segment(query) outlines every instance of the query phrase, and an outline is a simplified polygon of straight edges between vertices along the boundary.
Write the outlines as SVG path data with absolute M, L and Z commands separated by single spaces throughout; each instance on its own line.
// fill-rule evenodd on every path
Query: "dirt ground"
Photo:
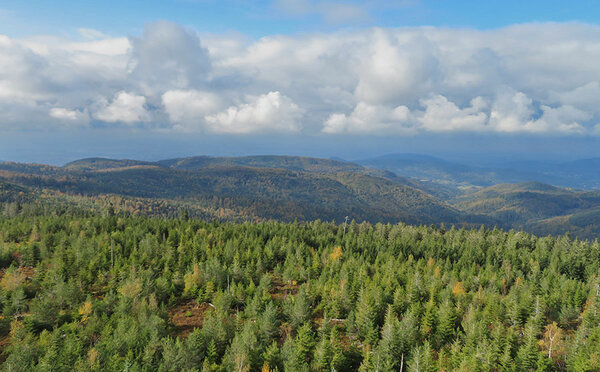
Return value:
M 211 307 L 210 305 L 206 303 L 198 304 L 192 301 L 183 303 L 169 310 L 170 321 L 175 329 L 175 336 L 185 339 L 195 328 L 199 328 L 202 326 L 205 314 Z

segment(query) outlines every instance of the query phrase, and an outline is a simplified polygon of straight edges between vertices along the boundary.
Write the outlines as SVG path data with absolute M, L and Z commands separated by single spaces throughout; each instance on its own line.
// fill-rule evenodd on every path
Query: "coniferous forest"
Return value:
M 600 244 L 563 237 L 536 237 L 523 232 L 486 229 L 358 223 L 339 224 L 319 221 L 296 223 L 265 222 L 253 223 L 208 222 L 190 219 L 184 214 L 177 218 L 131 216 L 111 209 L 99 213 L 74 209 L 29 209 L 7 203 L 0 221 L 0 285 L 2 369 L 9 371 L 153 371 L 600 371 Z

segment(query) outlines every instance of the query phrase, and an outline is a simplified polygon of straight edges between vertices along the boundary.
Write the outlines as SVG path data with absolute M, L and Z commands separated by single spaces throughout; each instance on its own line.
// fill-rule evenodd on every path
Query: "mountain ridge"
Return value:
M 155 161 L 142 161 L 129 159 L 85 158 L 68 163 L 61 167 L 38 164 L 0 163 L 0 182 L 6 185 L 6 200 L 17 200 L 16 195 L 28 195 L 23 200 L 40 193 L 74 195 L 92 199 L 107 195 L 113 195 L 144 204 L 170 204 L 165 209 L 173 216 L 173 210 L 186 205 L 193 206 L 207 216 L 220 214 L 209 212 L 225 208 L 227 215 L 256 219 L 275 219 L 284 221 L 320 219 L 342 221 L 346 215 L 360 221 L 420 224 L 452 224 L 462 226 L 486 225 L 522 229 L 540 234 L 572 232 L 579 237 L 593 238 L 600 233 L 600 191 L 578 190 L 551 185 L 537 181 L 518 183 L 501 183 L 483 187 L 461 187 L 433 180 L 427 182 L 397 174 L 385 169 L 376 169 L 353 162 L 331 159 L 291 156 L 262 155 L 258 156 L 232 157 L 196 156 Z M 449 163 L 434 157 L 411 154 L 401 157 L 442 164 Z M 395 154 L 383 158 L 398 159 Z
M 340 221 L 348 214 L 357 219 L 376 222 L 437 223 L 490 222 L 486 217 L 467 216 L 409 181 L 395 175 L 373 170 L 351 163 L 345 163 L 324 159 L 297 157 L 262 156 L 233 158 L 194 157 L 153 162 L 99 158 L 82 159 L 45 172 L 39 172 L 39 166 L 7 167 L 0 163 L 0 179 L 35 189 L 43 189 L 90 196 L 109 194 L 158 199 L 186 200 L 190 202 L 207 203 L 216 198 L 263 218 L 272 218 L 284 220 L 334 219 Z

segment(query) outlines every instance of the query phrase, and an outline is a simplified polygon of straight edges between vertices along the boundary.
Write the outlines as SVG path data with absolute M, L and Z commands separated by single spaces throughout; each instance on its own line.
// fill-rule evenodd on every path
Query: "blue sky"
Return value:
M 21 36 L 35 34 L 72 34 L 79 28 L 89 28 L 98 30 L 112 36 L 138 34 L 147 22 L 163 19 L 192 27 L 201 32 L 219 33 L 233 31 L 256 37 L 270 35 L 317 31 L 329 31 L 338 29 L 376 26 L 385 27 L 419 26 L 423 25 L 485 29 L 495 28 L 517 23 L 542 22 L 564 22 L 575 21 L 596 24 L 600 18 L 600 3 L 592 0 L 567 1 L 553 0 L 493 0 L 487 1 L 461 0 L 345 1 L 337 4 L 349 4 L 361 11 L 357 16 L 339 20 L 327 20 L 319 10 L 295 11 L 299 6 L 286 6 L 287 3 L 307 3 L 312 6 L 320 2 L 298 1 L 194 0 L 78 1 L 67 0 L 43 1 L 4 0 L 0 6 L 3 21 L 2 32 L 12 36 Z
M 47 162 L 57 164 L 87 156 L 102 156 L 153 159 L 190 155 L 295 154 L 353 159 L 396 152 L 418 152 L 458 158 L 544 158 L 561 159 L 600 156 L 600 65 L 600 5 L 594 1 L 475 1 L 417 0 L 352 2 L 299 0 L 246 1 L 186 0 L 158 1 L 2 1 L 0 11 L 0 160 Z

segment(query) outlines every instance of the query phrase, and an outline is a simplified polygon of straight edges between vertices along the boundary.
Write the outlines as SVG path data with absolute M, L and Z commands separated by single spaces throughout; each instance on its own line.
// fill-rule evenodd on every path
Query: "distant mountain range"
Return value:
M 402 176 L 415 178 L 424 182 L 431 182 L 464 189 L 473 186 L 481 186 L 486 187 L 501 183 L 512 183 L 536 181 L 563 187 L 582 189 L 600 189 L 600 158 L 585 159 L 561 163 L 532 161 L 510 162 L 501 163 L 494 167 L 474 166 L 457 163 L 426 155 L 412 154 L 393 154 L 379 157 L 360 160 L 356 163 L 366 166 L 390 171 Z
M 575 236 L 590 238 L 600 237 L 600 191 L 575 191 L 536 182 L 495 185 L 457 198 L 452 201 L 454 206 L 467 213 L 485 215 L 497 221 L 502 227 L 522 229 L 541 235 L 570 232 Z
M 202 217 L 229 216 L 245 219 L 312 220 L 317 219 L 343 221 L 346 216 L 359 221 L 423 224 L 441 224 L 467 226 L 486 225 L 522 229 L 540 234 L 554 234 L 570 232 L 575 236 L 592 239 L 600 235 L 600 191 L 581 191 L 549 185 L 538 181 L 552 179 L 565 181 L 571 177 L 570 185 L 595 185 L 594 176 L 589 169 L 600 166 L 600 161 L 591 160 L 534 167 L 531 163 L 521 164 L 514 169 L 474 167 L 421 155 L 402 154 L 350 162 L 340 160 L 290 156 L 215 157 L 204 156 L 170 159 L 155 162 L 93 158 L 78 160 L 61 167 L 37 164 L 0 163 L 0 202 L 33 200 L 41 196 L 70 195 L 94 201 L 111 195 L 118 196 L 143 213 L 151 210 L 154 215 L 164 207 L 172 216 L 173 210 L 189 207 L 199 209 Z

